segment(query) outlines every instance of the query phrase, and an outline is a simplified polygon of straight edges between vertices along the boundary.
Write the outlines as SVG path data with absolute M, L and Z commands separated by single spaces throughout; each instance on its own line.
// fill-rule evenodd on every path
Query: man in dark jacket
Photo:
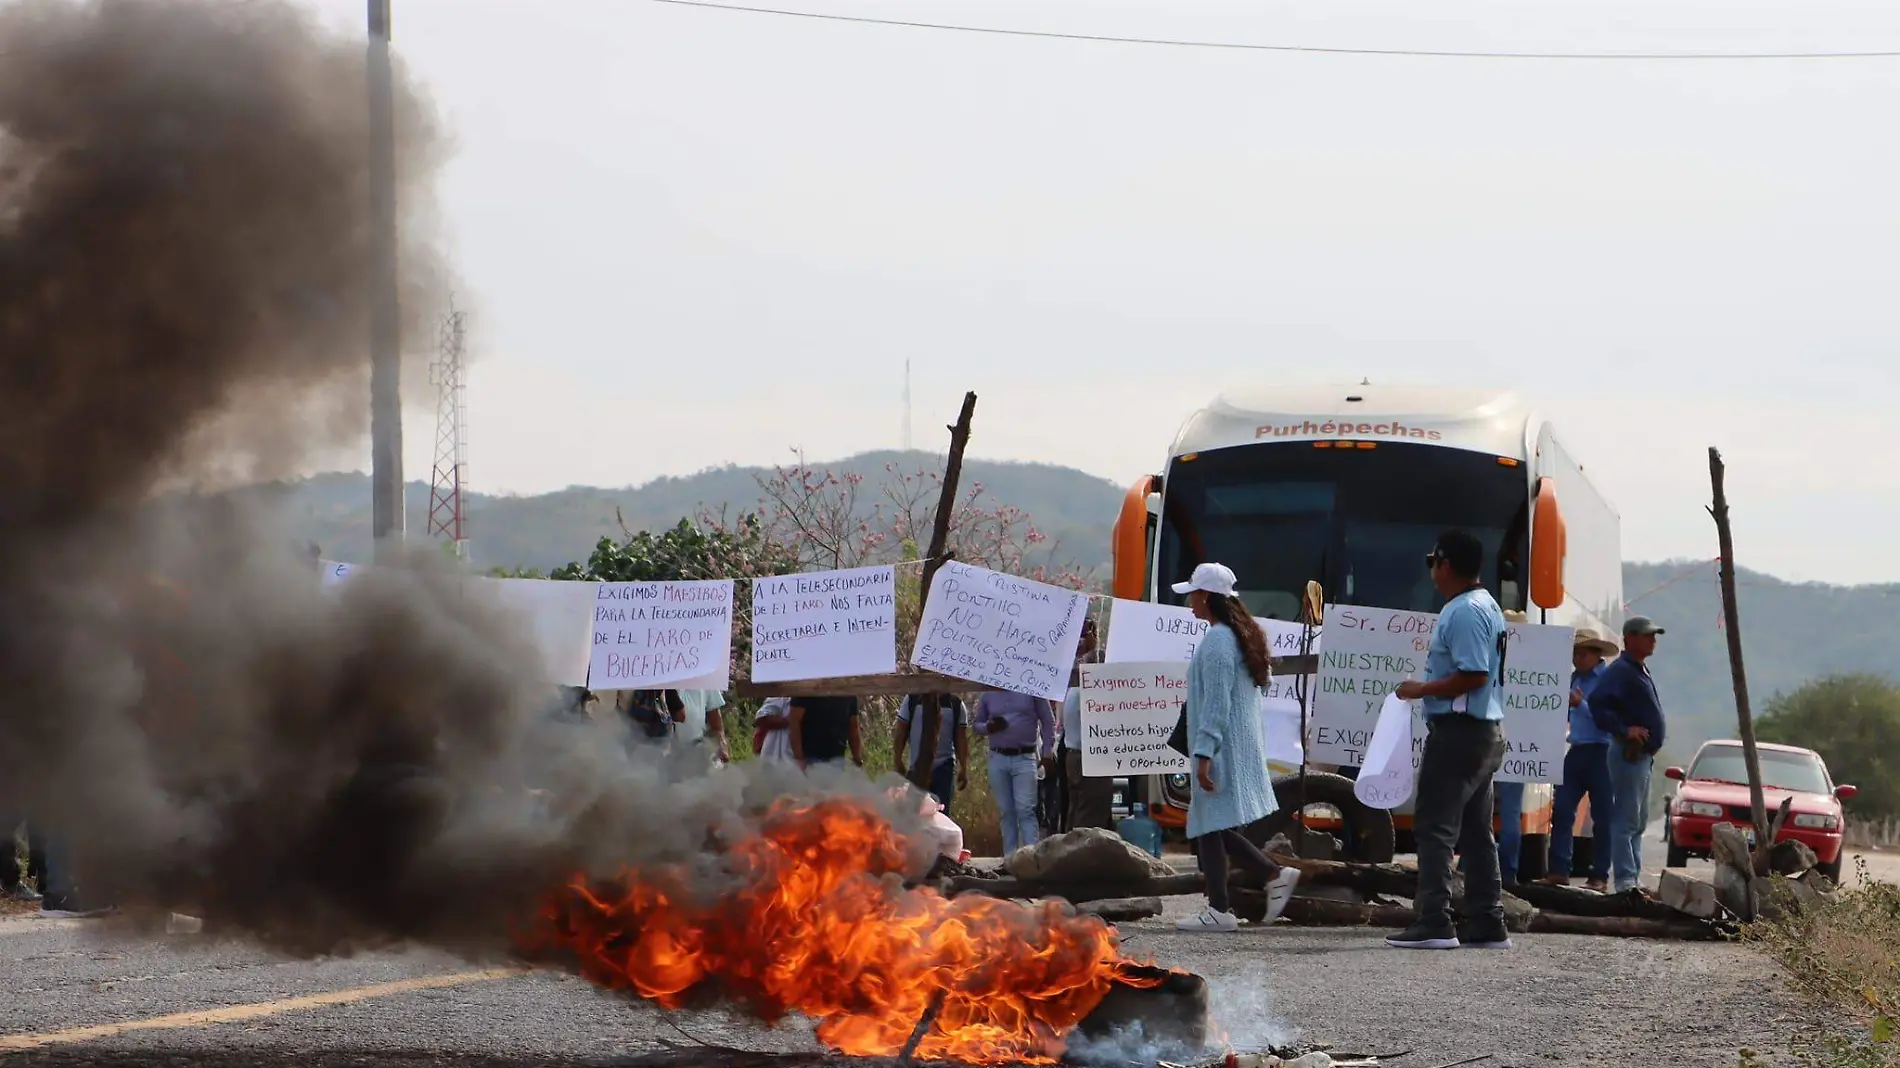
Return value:
M 1624 622 L 1624 653 L 1604 670 L 1587 702 L 1596 724 L 1611 737 L 1609 757 L 1616 813 L 1607 842 L 1612 851 L 1614 890 L 1620 893 L 1636 887 L 1642 873 L 1641 840 L 1649 820 L 1649 794 L 1655 755 L 1664 744 L 1666 723 L 1655 684 L 1646 664 L 1664 630 L 1648 617 L 1634 616 Z

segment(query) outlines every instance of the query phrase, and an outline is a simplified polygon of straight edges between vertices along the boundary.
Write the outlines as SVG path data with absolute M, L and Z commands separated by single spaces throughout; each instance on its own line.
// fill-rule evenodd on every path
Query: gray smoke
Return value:
M 774 797 L 815 787 L 768 772 L 689 777 L 625 750 L 618 725 L 561 724 L 547 714 L 554 695 L 523 632 L 429 565 L 374 571 L 335 593 L 321 589 L 311 560 L 234 497 L 166 491 L 286 474 L 314 450 L 360 440 L 366 408 L 370 238 L 363 44 L 326 34 L 296 8 L 271 0 L 27 0 L 0 8 L 0 809 L 24 809 L 70 852 L 83 894 L 128 905 L 183 909 L 295 953 L 329 953 L 414 938 L 480 957 L 507 952 L 509 935 L 537 898 L 573 873 L 699 859 L 710 836 L 737 833 Z M 399 75 L 397 91 L 407 337 L 424 337 L 446 269 L 435 257 L 424 220 L 441 145 L 429 107 Z

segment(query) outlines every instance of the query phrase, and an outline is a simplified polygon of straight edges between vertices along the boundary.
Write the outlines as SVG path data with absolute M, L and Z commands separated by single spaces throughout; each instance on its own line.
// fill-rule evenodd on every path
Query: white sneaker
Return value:
M 1265 922 L 1271 925 L 1285 912 L 1301 874 L 1299 869 L 1289 866 L 1283 866 L 1280 871 L 1266 886 L 1267 906 Z
M 1238 931 L 1239 922 L 1236 916 L 1230 912 L 1217 911 L 1209 907 L 1196 914 L 1177 921 L 1177 930 L 1188 932 L 1207 933 L 1229 933 Z

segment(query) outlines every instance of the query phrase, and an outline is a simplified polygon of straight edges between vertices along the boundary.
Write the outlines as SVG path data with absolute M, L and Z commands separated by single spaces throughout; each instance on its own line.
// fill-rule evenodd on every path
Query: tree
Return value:
M 785 545 L 802 568 L 835 569 L 877 564 L 915 562 L 915 546 L 928 544 L 942 490 L 942 474 L 927 470 L 906 470 L 889 463 L 876 500 L 866 501 L 862 495 L 865 477 L 853 472 L 840 473 L 802 464 L 779 467 L 760 479 L 760 515 L 772 539 Z M 1090 572 L 1063 557 L 1059 544 L 1040 531 L 1027 511 L 1009 504 L 990 504 L 982 482 L 972 482 L 959 496 L 951 520 L 947 550 L 961 562 L 1078 590 L 1091 584 Z
M 1857 785 L 1860 794 L 1847 804 L 1857 815 L 1882 817 L 1900 815 L 1900 684 L 1876 674 L 1845 674 L 1810 681 L 1792 692 L 1774 694 L 1757 728 L 1760 739 L 1814 749 L 1823 756 L 1836 782 Z

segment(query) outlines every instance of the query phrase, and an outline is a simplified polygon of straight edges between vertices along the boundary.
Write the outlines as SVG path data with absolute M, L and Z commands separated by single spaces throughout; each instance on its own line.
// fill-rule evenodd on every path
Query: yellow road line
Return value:
M 97 1025 L 33 1034 L 0 1035 L 0 1052 L 22 1051 L 57 1045 L 71 1044 L 148 1030 L 192 1028 L 232 1023 L 290 1012 L 351 1003 L 410 992 L 483 982 L 525 974 L 521 969 L 494 969 L 411 979 L 285 999 L 155 1017 L 147 1019 Z
M 0 918 L 0 936 L 16 935 L 78 926 L 90 922 L 77 919 L 54 919 L 44 918 L 34 915 L 27 915 L 19 917 Z

